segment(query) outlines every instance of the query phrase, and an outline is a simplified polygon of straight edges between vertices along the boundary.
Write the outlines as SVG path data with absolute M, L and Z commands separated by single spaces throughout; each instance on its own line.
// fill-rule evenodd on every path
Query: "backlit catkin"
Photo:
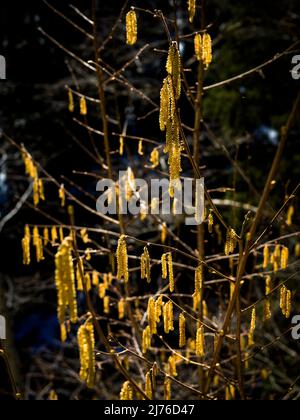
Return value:
M 190 23 L 194 23 L 193 22 L 196 12 L 196 0 L 188 0 L 188 4 L 189 18 Z
M 293 222 L 293 218 L 295 211 L 294 206 L 290 206 L 288 210 L 287 215 L 286 223 L 288 226 L 292 226 Z
M 179 317 L 179 347 L 182 348 L 186 346 L 186 321 L 185 316 L 182 312 Z
M 282 286 L 280 293 L 280 307 L 284 316 L 288 319 L 291 315 L 292 303 L 292 292 L 285 287 L 287 286 Z
M 205 342 L 204 327 L 202 326 L 200 326 L 197 331 L 196 338 L 196 355 L 202 358 L 206 357 L 205 356 Z
M 203 288 L 203 264 L 202 264 L 196 269 L 195 274 L 195 294 L 199 294 L 200 295 Z
M 144 252 L 141 257 L 141 278 L 142 280 L 146 279 L 148 283 L 151 283 L 151 262 L 149 252 L 147 247 L 145 247 L 144 250 Z
M 86 116 L 88 112 L 87 107 L 87 103 L 85 97 L 82 96 L 80 99 L 80 113 L 82 116 Z
M 61 185 L 60 189 L 59 190 L 59 197 L 61 201 L 61 207 L 65 207 L 66 202 L 66 198 L 64 185 Z
M 120 394 L 120 400 L 128 401 L 133 400 L 133 389 L 129 381 L 126 381 L 123 385 Z
M 126 32 L 127 44 L 130 45 L 134 45 L 137 41 L 138 32 L 137 21 L 137 16 L 135 11 L 131 9 L 131 11 L 127 13 L 126 20 Z
M 173 293 L 175 288 L 174 274 L 173 265 L 173 260 L 172 255 L 170 252 L 168 255 L 168 263 L 169 281 L 169 288 L 171 293 Z
M 55 257 L 55 279 L 58 296 L 58 319 L 61 325 L 64 323 L 68 315 L 73 323 L 77 323 L 77 304 L 76 297 L 75 276 L 72 258 L 72 242 L 71 238 L 66 238 L 62 244 L 61 244 Z
M 211 63 L 213 58 L 212 53 L 212 42 L 211 38 L 209 34 L 205 33 L 204 35 L 198 34 L 195 35 L 194 42 L 195 54 L 198 60 L 198 61 L 202 61 L 206 69 L 208 68 Z
M 163 223 L 161 227 L 161 243 L 164 245 L 166 242 L 168 234 L 168 231 L 166 223 Z
M 25 226 L 24 237 L 22 241 L 23 255 L 23 264 L 26 265 L 30 265 L 31 259 L 30 249 L 31 239 L 30 229 L 28 225 Z
M 152 400 L 153 398 L 153 392 L 152 379 L 152 375 L 150 371 L 148 373 L 147 371 L 146 378 L 145 393 L 149 400 Z
M 172 382 L 170 378 L 166 378 L 164 382 L 164 396 L 166 401 L 170 401 L 172 398 Z
M 119 320 L 123 320 L 125 317 L 126 304 L 124 299 L 121 299 L 118 303 L 118 308 Z
M 68 92 L 69 106 L 68 105 L 69 111 L 70 113 L 74 113 L 75 109 L 74 98 L 73 93 L 69 88 Z
M 166 334 L 169 334 L 170 331 L 174 331 L 174 320 L 173 303 L 170 301 L 168 301 L 164 306 L 163 310 L 164 326 L 164 330 Z
M 234 229 L 230 228 L 227 232 L 225 248 L 225 255 L 228 256 L 231 254 L 233 254 L 237 245 L 237 235 Z
M 173 355 L 171 355 L 168 360 L 168 371 L 170 376 L 173 377 L 177 377 L 177 358 L 175 354 Z
M 154 298 L 151 297 L 148 302 L 148 308 L 147 312 L 148 318 L 148 322 L 150 329 L 151 336 L 157 333 L 157 323 L 156 306 Z
M 263 268 L 266 269 L 267 269 L 270 261 L 270 253 L 269 248 L 270 247 L 266 246 L 264 248 L 264 257 Z
M 142 339 L 142 350 L 143 354 L 146 354 L 149 349 L 150 349 L 151 345 L 152 334 L 151 333 L 150 326 L 148 326 L 144 329 Z
M 94 329 L 93 324 L 90 318 L 86 323 L 79 328 L 77 338 L 78 336 L 78 341 L 80 356 L 80 379 L 86 383 L 87 387 L 91 389 L 94 387 L 96 370 L 95 365 L 95 344 Z
M 39 229 L 36 227 L 34 227 L 33 230 L 33 244 L 36 250 L 36 258 L 37 262 L 40 262 L 44 260 L 43 247 L 43 242 L 41 237 L 39 233 Z
M 166 68 L 169 75 L 165 78 L 161 92 L 160 115 L 160 127 L 162 131 L 166 131 L 166 146 L 164 151 L 169 154 L 169 159 L 168 161 L 170 169 L 170 193 L 171 197 L 174 197 L 174 189 L 180 178 L 181 168 L 181 156 L 182 146 L 180 140 L 180 128 L 176 106 L 176 101 L 180 98 L 181 92 L 181 61 L 177 43 L 175 42 L 170 45 Z
M 154 148 L 152 152 L 151 153 L 150 157 L 150 161 L 152 165 L 152 169 L 154 169 L 158 167 L 159 165 L 159 152 L 157 148 Z
M 127 283 L 129 281 L 128 262 L 127 246 L 126 241 L 126 236 L 122 235 L 119 240 L 118 245 L 116 256 L 117 256 L 117 263 L 118 267 L 117 278 L 119 280 L 125 279 L 123 280 Z
M 281 268 L 282 270 L 286 270 L 288 266 L 289 258 L 289 249 L 287 247 L 283 247 L 281 253 Z
M 168 269 L 167 258 L 168 254 L 163 254 L 161 259 L 162 271 L 162 277 L 163 279 L 167 279 L 168 275 Z
M 249 332 L 248 339 L 248 343 L 249 347 L 251 347 L 255 344 L 254 337 L 255 332 L 256 328 L 256 311 L 255 307 L 252 311 L 251 320 L 250 330 Z

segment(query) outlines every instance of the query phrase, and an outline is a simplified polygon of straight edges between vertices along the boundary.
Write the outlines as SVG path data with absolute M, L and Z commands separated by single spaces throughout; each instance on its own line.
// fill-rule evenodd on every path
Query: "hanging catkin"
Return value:
M 287 319 L 290 318 L 291 314 L 292 304 L 292 295 L 291 291 L 286 288 L 287 287 L 283 285 L 280 291 L 280 307 L 282 311 L 282 313 Z
M 253 308 L 251 318 L 251 322 L 250 329 L 248 337 L 248 343 L 249 347 L 251 347 L 255 344 L 254 337 L 255 332 L 256 328 L 256 308 Z
M 138 30 L 137 25 L 137 16 L 135 11 L 131 9 L 131 11 L 127 13 L 126 20 L 126 32 L 127 44 L 130 45 L 134 45 L 137 41 Z
M 175 42 L 170 45 L 166 68 L 169 75 L 165 78 L 161 92 L 160 117 L 160 127 L 162 131 L 166 131 L 166 146 L 164 151 L 169 154 L 170 180 L 170 193 L 171 197 L 174 197 L 174 188 L 180 179 L 181 167 L 181 156 L 182 146 L 180 140 L 180 128 L 178 118 L 176 101 L 180 98 L 181 92 L 181 61 L 177 43 Z
M 147 371 L 146 378 L 145 393 L 149 400 L 152 400 L 153 398 L 153 392 L 152 379 L 152 375 L 150 371 L 148 373 Z
M 80 354 L 80 367 L 81 365 L 80 374 L 80 379 L 86 383 L 87 387 L 92 389 L 94 386 L 96 369 L 95 368 L 95 346 L 94 329 L 93 324 L 90 318 L 86 323 L 79 328 L 78 333 L 78 342 Z
M 60 246 L 55 257 L 55 278 L 58 297 L 58 319 L 61 325 L 63 324 L 69 315 L 71 322 L 76 323 L 77 321 L 77 304 L 76 297 L 75 276 L 72 258 L 72 242 L 71 238 L 66 238 Z
M 193 23 L 196 12 L 196 0 L 188 0 L 188 4 L 189 18 L 190 23 Z
M 126 236 L 122 235 L 119 240 L 118 245 L 117 252 L 116 257 L 117 255 L 117 262 L 118 268 L 117 279 L 120 280 L 125 279 L 123 280 L 127 283 L 129 281 L 128 262 L 128 258 L 126 240 Z
M 235 233 L 234 229 L 230 228 L 227 232 L 225 248 L 225 255 L 228 256 L 231 254 L 233 254 L 237 245 L 237 240 L 238 240 L 236 232 Z
M 148 302 L 148 308 L 147 312 L 148 318 L 148 322 L 150 329 L 151 336 L 157 333 L 157 323 L 156 306 L 154 298 L 151 297 Z
M 170 378 L 166 378 L 164 382 L 164 396 L 166 401 L 170 401 L 172 398 L 172 382 Z
M 154 169 L 158 167 L 159 165 L 159 153 L 158 148 L 154 148 L 152 152 L 151 151 L 150 160 L 151 164 L 152 164 L 151 168 Z
M 168 256 L 168 263 L 169 281 L 169 289 L 171 293 L 173 293 L 175 288 L 174 273 L 173 266 L 173 262 L 172 253 L 169 253 Z
M 23 255 L 23 264 L 26 265 L 30 265 L 31 259 L 30 249 L 31 239 L 30 229 L 28 225 L 26 225 L 25 228 L 24 233 L 24 237 L 22 241 Z
M 142 350 L 143 354 L 146 354 L 149 349 L 150 349 L 151 345 L 151 341 L 152 337 L 151 333 L 150 328 L 148 325 L 144 330 L 143 332 L 142 341 Z
M 123 385 L 120 394 L 120 400 L 128 401 L 133 400 L 133 389 L 129 381 L 126 381 Z
M 124 299 L 121 299 L 118 303 L 118 310 L 119 316 L 119 320 L 123 320 L 125 317 L 126 304 Z
M 204 327 L 202 326 L 200 326 L 197 331 L 196 340 L 196 355 L 202 358 L 206 357 L 205 356 L 205 342 Z
M 163 310 L 164 326 L 164 330 L 166 334 L 169 334 L 170 331 L 174 331 L 174 320 L 173 303 L 170 301 L 168 301 L 164 306 Z
M 36 258 L 37 262 L 40 262 L 44 260 L 43 247 L 43 242 L 41 236 L 40 236 L 38 227 L 35 226 L 33 229 L 33 244 L 36 250 Z
M 86 116 L 88 113 L 87 107 L 87 103 L 85 97 L 82 96 L 80 99 L 80 113 L 82 116 Z
M 264 248 L 264 257 L 263 268 L 266 269 L 267 269 L 270 261 L 270 253 L 269 248 L 270 247 L 266 246 Z
M 282 270 L 286 270 L 288 266 L 289 258 L 289 249 L 287 247 L 283 247 L 281 253 L 281 268 Z
M 168 271 L 167 258 L 168 255 L 167 254 L 163 254 L 161 259 L 162 271 L 162 277 L 163 279 L 167 279 L 168 275 Z
M 68 95 L 69 103 L 69 107 L 68 105 L 69 111 L 70 113 L 74 113 L 75 109 L 74 100 L 73 93 L 69 88 L 68 90 Z
M 142 280 L 147 279 L 147 281 L 150 285 L 151 281 L 151 262 L 149 252 L 147 247 L 145 247 L 144 250 L 144 252 L 141 257 L 141 278 Z
M 186 346 L 186 321 L 185 316 L 182 312 L 179 317 L 179 347 L 182 348 Z
M 161 227 L 161 243 L 164 245 L 166 242 L 168 234 L 168 231 L 166 223 L 163 223 Z
M 195 54 L 199 62 L 201 60 L 207 70 L 212 61 L 212 42 L 211 38 L 209 34 L 205 33 L 204 35 L 198 34 L 195 35 L 194 42 Z
M 61 201 L 61 207 L 65 207 L 66 201 L 65 189 L 63 184 L 62 184 L 59 190 L 59 197 Z
M 290 206 L 288 210 L 287 215 L 286 223 L 288 226 L 292 226 L 293 222 L 293 218 L 295 211 L 295 210 L 294 206 Z
M 204 272 L 203 265 L 204 264 L 200 264 L 196 270 L 195 273 L 195 292 L 193 293 L 200 295 L 203 288 L 203 281 L 204 275 L 203 270 Z

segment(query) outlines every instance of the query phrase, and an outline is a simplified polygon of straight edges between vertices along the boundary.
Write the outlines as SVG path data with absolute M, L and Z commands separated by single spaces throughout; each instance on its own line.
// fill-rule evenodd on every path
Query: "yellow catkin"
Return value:
M 295 210 L 294 206 L 290 206 L 288 210 L 287 215 L 286 223 L 288 226 L 292 226 L 293 222 L 293 218 L 295 211 Z
M 166 401 L 170 401 L 172 398 L 172 380 L 171 382 L 170 378 L 166 378 L 164 382 L 164 396 Z
M 164 305 L 163 311 L 164 325 L 164 330 L 166 334 L 169 334 L 170 331 L 174 331 L 174 314 L 173 303 L 170 301 Z
M 78 343 L 80 355 L 80 377 L 81 381 L 85 382 L 88 388 L 92 389 L 94 387 L 96 370 L 95 355 L 95 344 L 94 329 L 93 325 L 92 320 L 89 319 L 86 323 L 79 328 L 78 333 Z
M 52 245 L 55 245 L 57 241 L 58 238 L 57 229 L 54 225 L 51 229 L 51 239 Z
M 59 190 L 59 197 L 61 201 L 61 207 L 65 207 L 66 201 L 65 189 L 63 184 L 62 184 Z
M 47 246 L 49 244 L 50 238 L 49 234 L 49 230 L 46 226 L 43 230 L 43 236 L 44 246 Z
M 124 155 L 124 137 L 122 136 L 120 136 L 119 141 L 119 155 L 122 156 Z
M 180 178 L 181 168 L 181 156 L 182 146 L 180 140 L 180 130 L 177 111 L 176 108 L 176 101 L 180 98 L 181 92 L 181 61 L 177 43 L 173 43 L 170 45 L 166 68 L 169 75 L 165 78 L 161 92 L 160 117 L 160 127 L 162 131 L 166 131 L 166 146 L 164 151 L 169 154 L 170 187 L 170 193 L 171 197 L 174 197 L 174 189 Z
M 167 279 L 168 275 L 168 269 L 167 258 L 167 254 L 163 254 L 161 259 L 162 271 L 162 277 L 163 279 Z
M 121 299 L 118 303 L 118 307 L 119 319 L 122 320 L 125 318 L 125 314 L 126 304 L 124 299 Z
M 267 297 L 271 292 L 273 287 L 272 286 L 272 280 L 271 276 L 267 276 L 266 279 L 266 288 L 265 293 Z
M 202 264 L 196 269 L 195 274 L 195 294 L 201 294 L 201 292 L 203 288 L 203 280 L 204 276 L 203 269 L 203 264 Z
M 265 321 L 269 321 L 272 317 L 271 304 L 271 302 L 269 298 L 268 297 L 265 301 L 264 306 L 264 319 Z
M 40 262 L 44 260 L 43 247 L 43 242 L 41 237 L 39 233 L 39 229 L 36 227 L 34 227 L 33 230 L 33 244 L 36 250 L 36 258 L 37 262 Z
M 174 274 L 173 267 L 173 260 L 172 255 L 170 252 L 168 255 L 168 263 L 169 281 L 169 288 L 171 293 L 173 293 L 175 288 Z
M 105 296 L 103 300 L 104 312 L 104 314 L 109 315 L 110 313 L 110 298 L 109 296 Z
M 45 201 L 45 195 L 44 188 L 44 184 L 42 179 L 39 179 L 38 186 L 39 192 L 39 196 L 40 200 Z
M 126 236 L 122 235 L 119 240 L 118 245 L 116 256 L 117 256 L 117 263 L 118 267 L 117 278 L 119 280 L 125 279 L 123 280 L 127 283 L 129 281 L 128 260 L 127 246 L 126 241 Z
M 143 139 L 141 139 L 139 140 L 138 149 L 138 153 L 141 157 L 142 156 L 144 155 L 143 144 Z
M 99 274 L 95 271 L 93 271 L 92 276 L 92 283 L 94 287 L 98 287 L 99 285 Z
M 73 93 L 69 88 L 68 92 L 69 106 L 68 105 L 69 111 L 70 113 L 74 113 L 75 109 L 74 98 Z
M 264 248 L 264 257 L 263 268 L 266 269 L 267 269 L 270 261 L 270 253 L 269 248 L 270 247 L 266 246 Z
M 64 238 L 64 230 L 62 226 L 59 228 L 59 234 L 60 242 L 63 242 Z
M 196 338 L 196 355 L 202 358 L 206 357 L 205 356 L 205 342 L 204 327 L 202 326 L 200 326 L 197 331 Z
M 182 312 L 179 317 L 179 347 L 182 348 L 186 346 L 186 321 L 185 316 Z
M 193 23 L 196 12 L 196 0 L 188 0 L 188 4 L 189 18 L 190 23 Z
M 80 235 L 82 240 L 84 244 L 88 244 L 90 241 L 88 233 L 86 228 L 80 230 Z
M 164 245 L 166 242 L 168 234 L 168 231 L 166 223 L 163 223 L 161 227 L 161 243 Z
M 163 313 L 163 308 L 164 304 L 163 301 L 163 297 L 161 294 L 156 301 L 155 303 L 156 305 L 155 312 L 156 310 L 156 322 L 159 323 L 160 321 L 160 319 Z
M 236 391 L 234 385 L 228 385 L 226 388 L 225 394 L 226 393 L 225 397 L 226 401 L 236 400 L 235 399 L 236 395 Z
M 157 333 L 157 323 L 156 306 L 154 298 L 151 297 L 148 302 L 148 308 L 147 312 L 148 318 L 148 322 L 150 329 L 151 336 Z
M 296 244 L 295 249 L 295 255 L 296 257 L 300 257 L 300 244 Z
M 126 32 L 127 44 L 132 46 L 132 45 L 136 44 L 137 40 L 138 33 L 137 18 L 136 12 L 132 9 L 131 11 L 127 13 L 126 20 Z
M 206 69 L 208 68 L 212 61 L 212 42 L 211 38 L 209 34 L 205 33 L 204 35 L 198 34 L 195 35 L 194 42 L 195 54 L 198 60 L 198 61 L 202 61 Z
M 23 255 L 23 264 L 26 265 L 30 265 L 31 259 L 30 247 L 31 243 L 31 238 L 30 229 L 28 225 L 26 225 L 25 228 L 24 233 L 24 237 L 22 241 Z
M 171 355 L 168 360 L 168 371 L 170 376 L 172 377 L 176 377 L 178 376 L 177 371 L 177 359 L 176 355 Z
M 248 343 L 249 347 L 253 346 L 255 344 L 254 337 L 255 332 L 256 328 L 256 310 L 255 307 L 252 311 L 251 322 L 250 329 L 248 337 Z
M 289 256 L 289 249 L 287 247 L 283 247 L 281 253 L 281 268 L 282 270 L 286 270 L 288 268 Z
M 288 319 L 291 315 L 292 303 L 292 292 L 285 287 L 287 286 L 282 286 L 280 293 L 280 307 L 284 316 Z
M 237 244 L 237 236 L 236 232 L 232 229 L 230 228 L 227 232 L 225 248 L 225 255 L 228 256 L 231 254 L 233 254 L 236 248 Z
M 147 371 L 146 378 L 145 393 L 149 400 L 152 400 L 153 398 L 153 390 L 152 379 L 152 375 L 150 371 L 148 373 Z
M 49 401 L 58 401 L 58 397 L 57 393 L 53 390 L 51 390 L 48 398 Z
M 81 97 L 80 100 L 80 113 L 82 116 L 86 116 L 88 113 L 87 107 L 87 103 L 85 97 Z
M 152 334 L 151 333 L 150 326 L 148 326 L 144 329 L 143 333 L 142 342 L 142 350 L 143 354 L 146 354 L 149 349 L 150 349 L 151 345 Z
M 74 267 L 72 257 L 72 242 L 71 238 L 66 238 L 62 244 L 61 244 L 55 257 L 55 279 L 58 298 L 58 320 L 62 325 L 69 315 L 72 323 L 77 323 L 77 304 L 76 295 L 75 278 Z
M 201 300 L 201 295 L 198 293 L 194 293 L 192 297 L 193 297 L 193 309 L 196 313 L 199 309 L 199 308 Z
M 148 283 L 151 283 L 151 262 L 149 252 L 147 247 L 145 247 L 144 250 L 144 252 L 141 257 L 141 276 L 142 280 L 146 279 Z
M 211 211 L 208 217 L 208 229 L 210 234 L 214 233 L 213 232 L 214 224 L 214 218 L 212 213 Z
M 207 304 L 205 300 L 204 299 L 202 303 L 203 309 L 203 316 L 204 318 L 208 318 L 208 308 Z
M 133 400 L 133 398 L 134 394 L 133 389 L 129 381 L 126 381 L 123 385 L 120 394 L 120 400 L 129 401 Z
M 65 323 L 64 323 L 60 325 L 61 341 L 62 343 L 66 342 L 67 338 L 67 331 Z
M 154 169 L 158 167 L 159 165 L 159 153 L 158 148 L 154 148 L 152 152 L 151 153 L 150 157 L 150 161 L 152 165 L 152 169 Z

